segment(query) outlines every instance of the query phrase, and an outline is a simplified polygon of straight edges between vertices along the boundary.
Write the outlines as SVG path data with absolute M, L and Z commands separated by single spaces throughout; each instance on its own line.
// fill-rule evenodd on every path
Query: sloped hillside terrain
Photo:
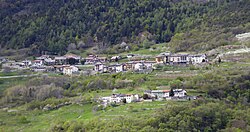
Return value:
M 193 29 L 189 30 L 185 32 L 176 33 L 169 45 L 173 48 L 174 51 L 195 51 L 197 52 L 210 50 L 218 47 L 233 44 L 241 44 L 236 40 L 238 40 L 236 35 L 249 32 L 250 30 L 250 21 L 248 16 L 250 7 L 250 1 L 232 2 L 228 4 L 215 9 L 203 15 L 202 20 L 199 21 L 199 23 L 194 23 L 196 24 Z
M 222 0 L 218 1 L 198 0 L 189 1 L 183 0 L 160 0 L 156 1 L 142 0 L 132 1 L 110 0 L 76 0 L 72 1 L 64 0 L 26 0 L 22 1 L 2 0 L 0 3 L 0 17 L 1 21 L 0 28 L 0 44 L 1 48 L 10 48 L 14 49 L 25 48 L 33 49 L 31 54 L 39 54 L 43 51 L 49 51 L 53 53 L 66 53 L 68 44 L 83 41 L 84 43 L 78 46 L 89 47 L 87 46 L 99 45 L 103 47 L 108 47 L 111 45 L 121 43 L 122 41 L 138 43 L 138 37 L 141 32 L 147 31 L 152 35 L 149 39 L 158 43 L 170 41 L 172 36 L 178 33 L 184 32 L 189 39 L 190 35 L 189 31 L 193 29 L 198 30 L 198 34 L 207 36 L 207 41 L 202 43 L 199 41 L 189 42 L 186 44 L 177 44 L 176 50 L 195 49 L 194 44 L 212 48 L 218 46 L 207 42 L 212 38 L 219 36 L 231 36 L 231 31 L 238 32 L 234 27 L 242 26 L 241 30 L 245 30 L 244 24 L 250 21 L 248 15 L 250 2 L 247 0 Z M 227 44 L 227 40 L 223 41 L 218 45 Z M 215 33 L 210 33 L 215 31 Z

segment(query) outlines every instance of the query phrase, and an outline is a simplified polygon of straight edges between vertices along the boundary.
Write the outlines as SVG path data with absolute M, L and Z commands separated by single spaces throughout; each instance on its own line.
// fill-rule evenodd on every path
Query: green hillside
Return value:
M 76 43 L 78 49 L 96 45 L 102 48 L 111 47 L 109 46 L 123 42 L 140 43 L 141 32 L 149 32 L 148 40 L 153 40 L 157 43 L 165 42 L 169 42 L 172 36 L 178 33 L 189 31 L 193 29 L 197 29 L 202 32 L 207 29 L 214 31 L 222 29 L 227 29 L 222 32 L 228 33 L 233 29 L 225 27 L 237 27 L 250 21 L 248 14 L 250 14 L 249 6 L 250 4 L 249 0 L 194 0 L 190 1 L 182 0 L 159 0 L 155 1 L 145 0 L 128 0 L 124 1 L 118 0 L 75 0 L 71 1 L 67 0 L 27 0 L 23 1 L 1 0 L 0 5 L 0 17 L 1 21 L 0 28 L 0 47 L 3 48 L 13 49 L 28 48 L 32 49 L 31 54 L 39 54 L 43 51 L 49 51 L 53 53 L 66 53 L 69 43 Z M 187 49 L 193 45 L 186 45 Z M 244 28 L 238 32 L 244 31 Z

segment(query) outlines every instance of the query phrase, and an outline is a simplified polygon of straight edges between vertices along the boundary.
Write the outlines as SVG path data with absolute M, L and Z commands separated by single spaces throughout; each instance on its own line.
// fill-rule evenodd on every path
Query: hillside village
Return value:
M 1 20 L 0 29 L 0 132 L 86 132 L 212 132 L 250 132 L 250 9 L 250 0 L 159 0 L 155 1 L 143 0 L 49 0 L 0 0 L 0 16 Z
M 140 55 L 128 54 L 124 57 L 118 56 L 113 56 L 110 58 L 105 57 L 101 57 L 97 55 L 90 55 L 85 58 L 74 54 L 67 54 L 63 56 L 44 55 L 37 57 L 33 60 L 29 60 L 17 61 L 9 60 L 6 58 L 1 58 L 0 60 L 3 69 L 16 70 L 30 70 L 34 72 L 58 73 L 62 73 L 62 74 L 71 76 L 74 75 L 79 75 L 86 70 L 80 68 L 86 66 L 92 67 L 92 69 L 88 69 L 92 74 L 101 73 L 114 73 L 131 71 L 141 73 L 148 73 L 155 69 L 157 64 L 162 65 L 195 65 L 205 63 L 209 62 L 208 61 L 206 54 L 173 54 L 169 52 L 165 52 L 167 53 L 162 53 L 158 55 L 153 58 L 145 60 L 140 58 Z
M 206 54 L 187 54 L 182 53 L 174 54 L 169 52 L 165 52 L 155 56 L 150 59 L 143 59 L 143 57 L 139 55 L 133 54 L 128 54 L 123 57 L 119 55 L 110 57 L 111 58 L 95 55 L 89 55 L 85 58 L 74 54 L 67 54 L 63 56 L 44 55 L 37 57 L 33 60 L 25 60 L 17 62 L 3 58 L 0 59 L 2 66 L 3 71 L 7 69 L 11 71 L 18 71 L 27 70 L 32 72 L 45 73 L 53 73 L 60 74 L 68 76 L 78 76 L 82 75 L 87 72 L 91 75 L 111 73 L 129 72 L 146 74 L 150 73 L 157 68 L 157 65 L 170 65 L 175 67 L 193 65 L 207 64 L 208 60 Z M 108 105 L 113 103 L 115 104 L 147 101 L 164 100 L 191 100 L 196 99 L 196 96 L 188 96 L 186 90 L 180 89 L 172 89 L 170 90 L 150 90 L 144 91 L 144 95 L 135 94 L 131 94 L 115 93 L 110 96 L 101 97 L 94 100 L 106 107 Z M 87 69 L 81 68 L 85 66 L 89 67 Z M 173 90 L 173 95 L 170 94 L 171 90 Z
M 18 62 L 2 58 L 1 60 L 3 71 L 4 69 L 15 70 L 29 70 L 33 72 L 50 73 L 56 73 L 62 74 L 68 76 L 78 76 L 84 74 L 84 72 L 89 71 L 89 74 L 95 75 L 96 74 L 114 73 L 127 72 L 129 71 L 135 74 L 138 73 L 150 73 L 157 68 L 157 65 L 169 65 L 178 67 L 179 66 L 184 66 L 202 64 L 207 64 L 208 60 L 206 54 L 187 54 L 181 53 L 175 54 L 168 52 L 164 52 L 166 53 L 161 53 L 150 59 L 142 59 L 143 57 L 139 55 L 132 54 L 128 54 L 125 56 L 118 56 L 120 55 L 109 57 L 111 58 L 95 55 L 89 55 L 85 58 L 74 54 L 67 54 L 63 56 L 58 56 L 44 55 L 37 57 L 33 60 L 25 60 Z M 110 96 L 102 97 L 95 99 L 97 102 L 106 107 L 107 105 L 114 104 L 126 103 L 147 101 L 164 100 L 190 100 L 196 99 L 196 96 L 188 96 L 186 90 L 180 89 L 172 89 L 170 90 L 150 90 L 144 91 L 144 95 L 134 94 L 129 94 L 115 93 Z M 87 69 L 80 69 L 85 66 L 91 67 Z M 169 94 L 172 92 L 174 94 Z

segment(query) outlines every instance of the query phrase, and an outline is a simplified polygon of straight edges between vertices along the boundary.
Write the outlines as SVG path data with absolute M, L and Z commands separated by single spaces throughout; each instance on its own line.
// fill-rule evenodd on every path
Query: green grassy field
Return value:
M 21 107 L 11 110 L 15 110 L 17 111 L 9 112 L 1 110 L 0 113 L 0 131 L 23 131 L 27 132 L 42 131 L 47 131 L 53 125 L 59 122 L 72 121 L 72 120 L 81 121 L 87 121 L 93 118 L 98 118 L 104 120 L 111 119 L 115 117 L 124 116 L 128 117 L 148 116 L 153 113 L 156 109 L 163 107 L 167 105 L 173 105 L 189 103 L 190 102 L 183 102 L 163 101 L 157 101 L 153 102 L 146 102 L 134 103 L 122 105 L 115 107 L 108 107 L 107 109 L 95 112 L 92 111 L 93 105 L 89 104 L 81 105 L 83 106 L 77 105 L 73 105 L 62 107 L 56 110 L 48 111 L 36 110 L 30 111 L 26 111 Z
M 52 124 L 60 121 L 77 120 L 87 120 L 93 117 L 92 110 L 92 106 L 89 104 L 87 104 L 82 106 L 78 105 L 73 105 L 62 107 L 57 110 L 47 111 L 45 112 L 41 110 L 26 111 L 21 108 L 17 108 L 17 112 L 11 112 L 1 111 L 0 114 L 1 119 L 0 121 L 1 123 L 0 130 L 7 131 L 28 131 L 32 132 L 37 131 L 47 131 L 47 130 Z

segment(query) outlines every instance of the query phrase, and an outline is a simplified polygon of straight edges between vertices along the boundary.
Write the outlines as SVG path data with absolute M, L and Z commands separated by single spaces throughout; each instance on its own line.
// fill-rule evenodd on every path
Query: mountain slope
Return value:
M 75 43 L 81 40 L 88 46 L 100 43 L 103 45 L 110 45 L 119 43 L 123 41 L 134 42 L 139 33 L 146 31 L 150 32 L 153 36 L 151 39 L 157 42 L 168 42 L 175 33 L 180 32 L 184 32 L 195 28 L 201 24 L 207 27 L 217 25 L 224 26 L 234 26 L 250 21 L 247 16 L 250 12 L 248 9 L 250 4 L 248 0 L 237 1 L 235 0 L 226 1 L 222 0 L 218 1 L 198 0 L 189 1 L 181 0 L 161 0 L 155 1 L 143 0 L 131 1 L 111 0 L 76 0 L 72 1 L 66 0 L 26 0 L 22 1 L 2 0 L 0 3 L 0 17 L 1 21 L 0 28 L 0 46 L 6 48 L 28 48 L 32 47 L 38 54 L 42 51 L 48 51 L 58 53 L 65 53 L 67 46 L 71 43 Z M 215 19 L 210 19 L 212 17 Z

